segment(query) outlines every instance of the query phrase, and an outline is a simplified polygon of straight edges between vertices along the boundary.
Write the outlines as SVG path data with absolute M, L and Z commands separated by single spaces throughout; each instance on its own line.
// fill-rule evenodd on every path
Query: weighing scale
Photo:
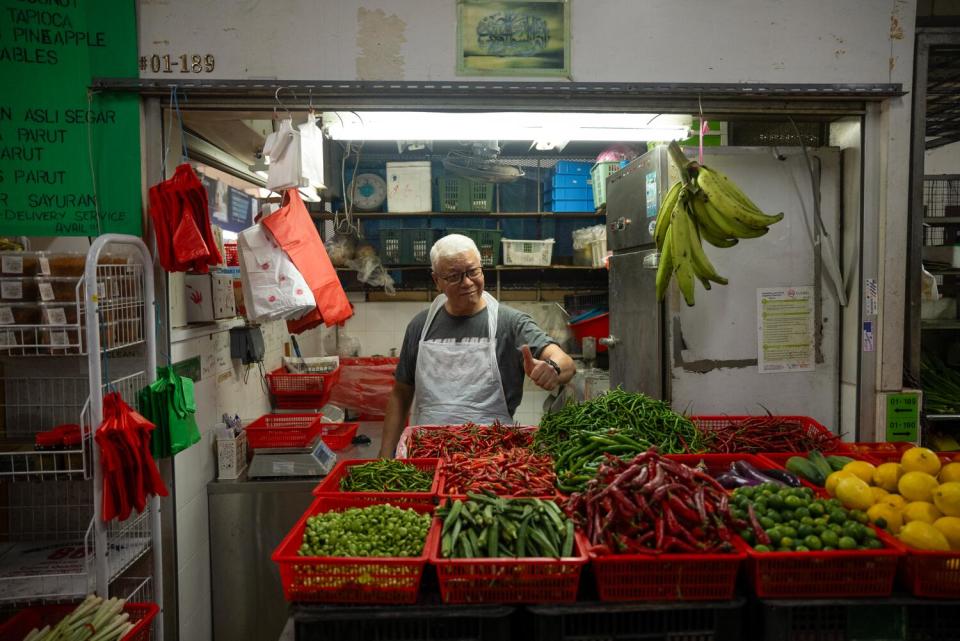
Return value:
M 326 444 L 319 435 L 306 447 L 257 448 L 255 451 L 247 473 L 248 478 L 284 477 L 308 477 L 323 476 L 329 473 L 337 462 L 337 456 Z

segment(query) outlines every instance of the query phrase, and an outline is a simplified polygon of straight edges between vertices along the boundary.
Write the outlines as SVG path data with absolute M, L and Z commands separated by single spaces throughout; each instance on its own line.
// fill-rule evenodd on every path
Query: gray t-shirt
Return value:
M 527 344 L 536 358 L 546 346 L 556 342 L 537 325 L 529 315 L 500 303 L 499 308 L 496 336 L 496 355 L 508 410 L 512 416 L 522 400 L 524 376 L 523 361 L 520 347 Z M 427 333 L 426 340 L 454 339 L 458 342 L 472 338 L 487 338 L 488 307 L 471 316 L 451 316 L 444 307 L 440 309 Z M 395 374 L 396 381 L 415 387 L 415 373 L 421 335 L 428 311 L 424 309 L 407 326 Z

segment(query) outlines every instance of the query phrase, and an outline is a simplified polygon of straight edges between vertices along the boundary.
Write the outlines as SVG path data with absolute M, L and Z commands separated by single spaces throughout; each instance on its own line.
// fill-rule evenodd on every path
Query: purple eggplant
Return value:
M 787 471 L 778 469 L 761 469 L 760 472 L 765 475 L 788 486 L 798 488 L 803 486 L 799 478 Z
M 731 464 L 731 470 L 735 472 L 737 476 L 752 481 L 752 485 L 767 483 L 772 483 L 780 485 L 786 484 L 782 481 L 767 475 L 746 461 L 740 460 Z
M 715 479 L 722 486 L 727 489 L 734 489 L 746 486 L 755 485 L 756 483 L 741 477 L 731 470 L 718 475 Z

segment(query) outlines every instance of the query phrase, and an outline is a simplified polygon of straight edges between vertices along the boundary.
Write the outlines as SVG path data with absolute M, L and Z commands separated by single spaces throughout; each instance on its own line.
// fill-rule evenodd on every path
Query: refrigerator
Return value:
M 842 177 L 840 151 L 835 148 L 806 149 L 797 148 L 719 147 L 704 149 L 704 163 L 727 174 L 767 213 L 784 211 L 784 218 L 759 239 L 741 240 L 735 248 L 719 249 L 704 243 L 705 252 L 729 284 L 706 291 L 697 284 L 695 307 L 687 307 L 675 284 L 671 283 L 664 303 L 655 301 L 655 282 L 658 257 L 652 234 L 661 197 L 679 176 L 664 146 L 657 146 L 608 178 L 606 219 L 609 250 L 610 336 L 603 340 L 609 347 L 611 385 L 671 401 L 675 410 L 704 415 L 780 414 L 812 416 L 825 425 L 836 425 L 839 417 L 841 312 L 836 291 L 824 268 L 821 242 L 840 243 Z M 816 364 L 810 371 L 761 372 L 758 367 L 759 342 L 758 299 L 761 288 L 812 287 Z M 815 222 L 815 197 L 830 240 L 823 239 Z M 688 158 L 696 158 L 697 149 L 684 149 Z

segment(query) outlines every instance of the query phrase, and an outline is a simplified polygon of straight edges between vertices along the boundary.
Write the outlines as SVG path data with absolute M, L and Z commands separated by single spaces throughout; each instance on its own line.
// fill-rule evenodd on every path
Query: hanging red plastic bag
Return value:
M 365 419 L 375 419 L 384 417 L 388 399 L 395 383 L 395 372 L 399 359 L 394 357 L 340 358 L 340 376 L 338 381 L 333 387 L 328 402 L 342 408 L 346 408 L 358 413 Z
M 352 309 L 314 223 L 306 209 L 297 190 L 292 189 L 287 191 L 281 208 L 261 221 L 269 230 L 303 276 L 313 292 L 317 309 L 298 320 L 288 322 L 288 330 L 295 335 L 323 323 L 331 327 L 352 317 Z
M 202 273 L 207 271 L 209 266 L 221 263 L 222 259 L 213 236 L 205 188 L 188 163 L 184 163 L 177 167 L 172 177 L 151 187 L 149 191 L 149 214 L 153 224 L 157 247 L 157 253 L 162 267 L 169 272 L 194 270 Z

